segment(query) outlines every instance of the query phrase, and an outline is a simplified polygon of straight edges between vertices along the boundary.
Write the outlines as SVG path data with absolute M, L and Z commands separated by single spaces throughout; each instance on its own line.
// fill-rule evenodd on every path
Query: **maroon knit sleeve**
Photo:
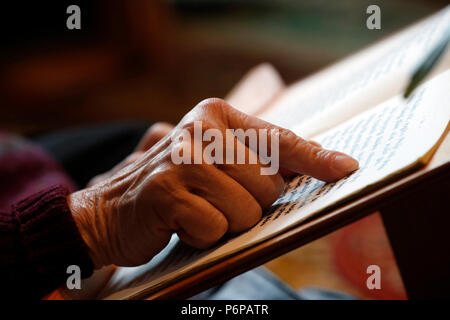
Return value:
M 89 277 L 93 271 L 93 264 L 87 252 L 87 248 L 79 233 L 68 206 L 66 198 L 68 191 L 64 187 L 54 186 L 31 196 L 14 205 L 10 213 L 0 211 L 0 276 L 5 279 L 6 287 L 2 288 L 3 294 L 7 293 L 22 298 L 26 297 L 39 298 L 65 283 L 68 276 L 67 267 L 71 265 L 76 265 L 80 267 L 82 277 Z

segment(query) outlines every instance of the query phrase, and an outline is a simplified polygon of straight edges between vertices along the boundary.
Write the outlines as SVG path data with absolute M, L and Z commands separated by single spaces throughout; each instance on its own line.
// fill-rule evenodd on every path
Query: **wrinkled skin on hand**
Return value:
M 284 190 L 284 180 L 280 174 L 260 175 L 261 164 L 173 164 L 171 157 L 172 148 L 178 147 L 181 129 L 193 130 L 195 121 L 202 121 L 203 130 L 214 128 L 223 131 L 228 128 L 246 130 L 250 128 L 278 129 L 279 141 L 280 171 L 307 174 L 325 181 L 335 181 L 358 169 L 358 161 L 339 152 L 322 149 L 319 144 L 301 139 L 292 132 L 240 112 L 219 99 L 206 99 L 188 113 L 172 131 L 169 126 L 160 131 L 160 137 L 153 138 L 150 129 L 135 153 L 110 172 L 94 180 L 89 187 L 69 196 L 68 201 L 74 218 L 96 268 L 111 264 L 123 266 L 133 266 L 145 263 L 165 247 L 174 232 L 187 244 L 200 248 L 210 247 L 228 232 L 239 232 L 247 230 L 258 222 L 264 209 L 271 206 Z M 255 151 L 246 149 L 247 154 Z
M 109 178 L 122 169 L 132 163 L 138 159 L 148 150 L 154 145 L 170 133 L 174 126 L 168 123 L 164 122 L 157 122 L 150 127 L 142 138 L 135 150 L 135 151 L 128 156 L 121 162 L 109 171 L 94 177 L 88 184 L 88 187 L 92 186 L 105 180 Z

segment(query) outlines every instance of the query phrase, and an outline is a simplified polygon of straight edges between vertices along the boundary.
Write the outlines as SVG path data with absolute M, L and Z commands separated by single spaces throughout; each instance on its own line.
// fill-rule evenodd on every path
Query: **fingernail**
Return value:
M 333 168 L 338 171 L 347 173 L 351 173 L 359 168 L 359 164 L 358 161 L 349 156 L 345 155 L 337 155 L 334 159 L 332 163 Z

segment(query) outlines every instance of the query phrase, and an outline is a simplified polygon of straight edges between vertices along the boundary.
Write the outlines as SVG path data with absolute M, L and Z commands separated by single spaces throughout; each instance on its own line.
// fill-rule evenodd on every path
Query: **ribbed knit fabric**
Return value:
M 68 191 L 65 187 L 55 186 L 43 190 L 13 205 L 11 212 L 0 212 L 0 276 L 3 280 L 1 287 L 2 295 L 20 298 L 39 298 L 60 286 L 64 284 L 68 276 L 67 267 L 71 265 L 80 266 L 82 278 L 92 275 L 93 269 L 93 264 L 87 252 L 87 248 L 80 235 L 68 207 L 66 199 Z

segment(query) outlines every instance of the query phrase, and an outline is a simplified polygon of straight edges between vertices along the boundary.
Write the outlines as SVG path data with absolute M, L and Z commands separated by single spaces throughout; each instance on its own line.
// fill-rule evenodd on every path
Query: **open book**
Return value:
M 97 298 L 118 299 L 143 298 L 247 248 L 258 244 L 323 213 L 332 208 L 389 183 L 427 163 L 441 139 L 448 131 L 450 116 L 450 53 L 446 53 L 427 80 L 405 101 L 401 95 L 412 73 L 429 51 L 441 38 L 450 27 L 450 6 L 440 12 L 314 75 L 283 90 L 273 99 L 269 99 L 270 94 L 265 91 L 257 98 L 267 100 L 264 107 L 256 111 L 253 105 L 251 111 L 263 119 L 290 129 L 303 137 L 317 141 L 326 148 L 338 150 L 349 154 L 359 160 L 360 169 L 348 177 L 334 183 L 326 183 L 307 176 L 298 176 L 291 180 L 286 191 L 254 227 L 246 232 L 233 237 L 227 237 L 214 247 L 207 250 L 197 250 L 184 244 L 174 235 L 166 248 L 145 265 L 134 267 L 118 267 L 99 294 Z M 235 90 L 228 100 L 232 103 L 242 94 L 242 90 Z M 274 78 L 272 87 L 282 88 L 280 82 Z M 245 87 L 245 80 L 241 87 Z

